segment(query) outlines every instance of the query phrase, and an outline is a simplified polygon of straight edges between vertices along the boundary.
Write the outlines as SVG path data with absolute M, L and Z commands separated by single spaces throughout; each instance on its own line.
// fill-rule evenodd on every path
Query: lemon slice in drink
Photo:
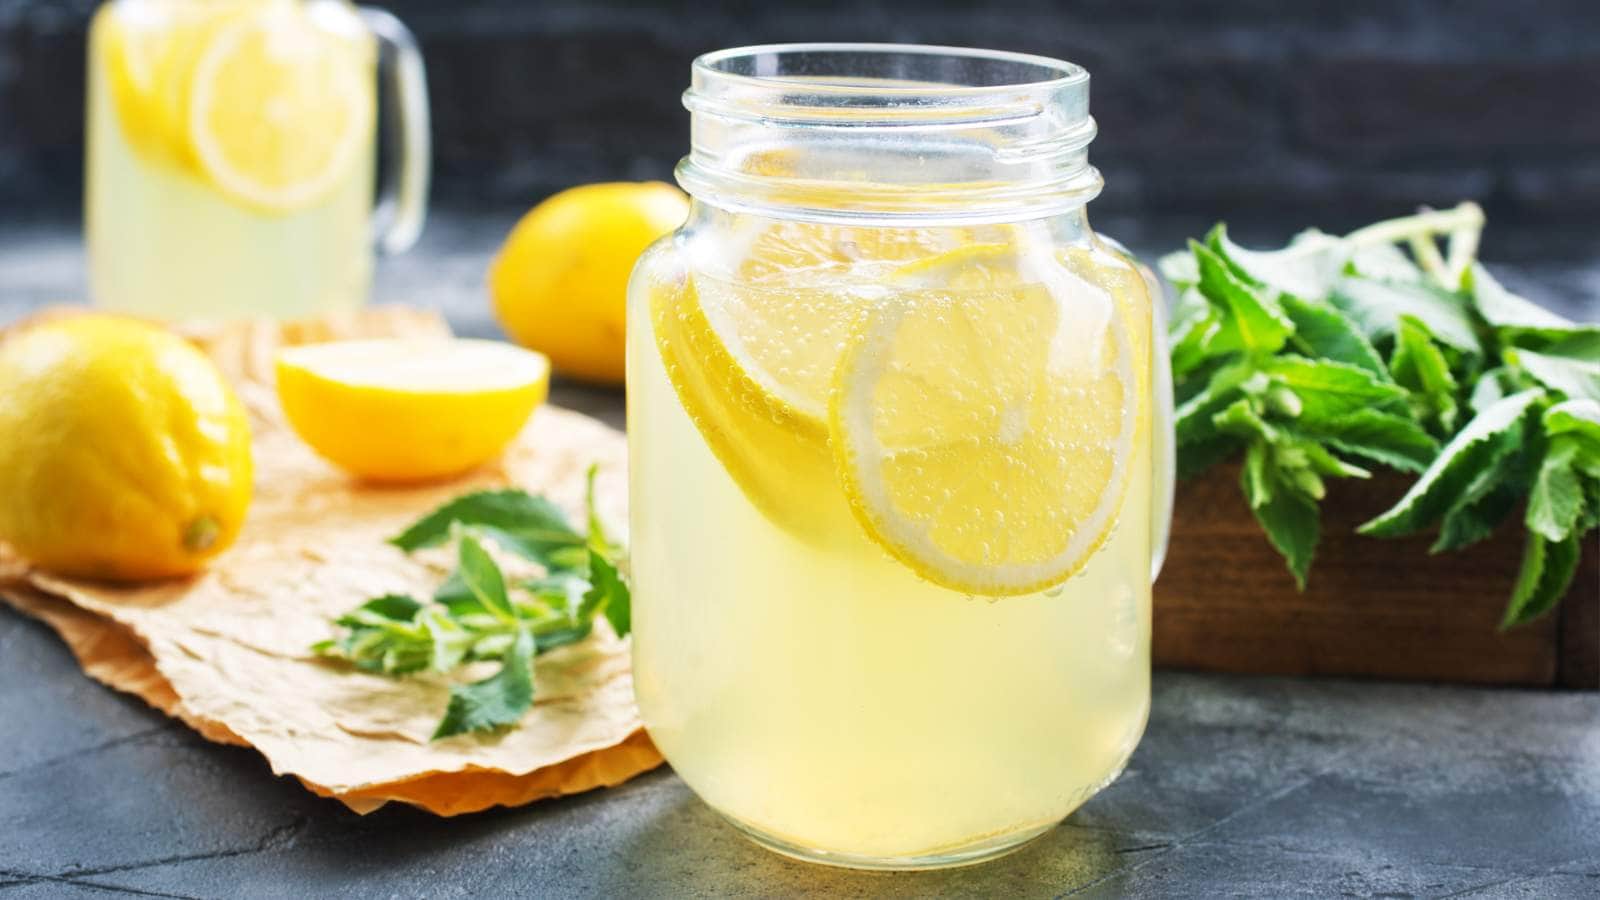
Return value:
M 195 66 L 188 110 L 188 130 L 200 171 L 218 188 L 240 202 L 268 212 L 285 212 L 309 206 L 331 190 L 371 145 L 375 104 L 369 50 L 356 30 L 330 13 L 317 18 L 298 4 L 274 5 L 222 27 L 207 44 Z
M 946 285 L 908 290 L 874 309 L 839 361 L 829 412 L 834 453 L 850 506 L 865 531 L 892 555 L 932 583 L 974 594 L 997 596 L 1031 593 L 1061 583 L 1082 567 L 1111 532 L 1127 487 L 1139 419 L 1139 382 L 1129 326 L 1114 297 L 1050 258 L 1030 259 L 1022 244 L 959 249 L 954 256 L 901 270 L 901 282 Z
M 848 512 L 836 498 L 834 466 L 826 426 L 828 398 L 840 353 L 885 288 L 863 273 L 885 271 L 948 246 L 948 237 L 928 231 L 829 226 L 789 222 L 758 222 L 716 248 L 731 257 L 658 278 L 649 288 L 652 327 L 666 372 L 681 403 L 714 455 L 748 498 L 769 520 L 810 540 L 854 530 Z

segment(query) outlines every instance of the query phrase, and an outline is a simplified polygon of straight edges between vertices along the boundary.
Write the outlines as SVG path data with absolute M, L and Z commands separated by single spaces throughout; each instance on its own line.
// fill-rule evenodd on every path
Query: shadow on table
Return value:
M 787 858 L 755 845 L 696 798 L 682 790 L 673 801 L 653 811 L 649 818 L 639 823 L 611 861 L 617 880 L 596 886 L 625 892 L 631 896 L 683 897 L 705 892 L 721 895 L 923 897 L 1051 896 L 1103 878 L 1127 863 L 1126 856 L 1119 854 L 1116 834 L 1071 826 L 1058 827 L 1006 857 L 975 866 L 926 872 L 866 872 L 805 863 Z

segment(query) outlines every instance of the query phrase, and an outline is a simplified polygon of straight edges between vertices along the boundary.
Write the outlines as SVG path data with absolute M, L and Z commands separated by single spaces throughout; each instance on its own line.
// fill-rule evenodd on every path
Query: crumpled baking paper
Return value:
M 256 489 L 248 520 L 238 542 L 196 578 L 124 587 L 51 576 L 0 552 L 0 599 L 52 626 L 69 645 L 88 675 L 114 688 L 133 693 L 216 742 L 253 746 L 277 773 L 295 776 L 311 790 L 364 813 L 391 801 L 410 803 L 443 816 L 612 786 L 661 764 L 634 705 L 627 643 L 599 623 L 592 638 L 537 658 L 535 705 L 518 727 L 496 734 L 429 740 L 447 701 L 451 676 L 426 674 L 397 679 L 363 673 L 309 652 L 311 643 L 330 636 L 332 619 L 368 598 L 389 592 L 428 596 L 450 565 L 444 551 L 409 556 L 384 542 L 418 516 L 469 489 L 514 485 L 548 496 L 581 523 L 585 470 L 598 463 L 597 494 L 603 516 L 620 528 L 625 513 L 625 441 L 617 431 L 580 414 L 548 406 L 540 409 L 502 459 L 453 482 L 413 488 L 374 487 L 358 484 L 318 458 L 285 427 L 272 385 L 273 355 L 283 345 L 361 336 L 448 334 L 441 320 L 430 314 L 390 307 L 300 323 L 251 323 L 189 330 L 234 382 L 253 419 Z

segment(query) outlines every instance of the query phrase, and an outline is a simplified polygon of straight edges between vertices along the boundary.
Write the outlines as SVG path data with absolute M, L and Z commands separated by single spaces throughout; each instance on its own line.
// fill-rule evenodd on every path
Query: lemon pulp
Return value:
M 1016 226 L 995 226 L 989 232 L 826 227 L 782 221 L 751 227 L 731 274 L 699 272 L 691 264 L 656 286 L 649 299 L 656 343 L 678 397 L 710 448 L 758 508 L 793 531 L 813 536 L 833 528 L 820 487 L 834 487 L 870 538 L 927 580 L 961 591 L 995 596 L 1026 593 L 1059 584 L 1083 566 L 1116 522 L 1142 417 L 1143 367 L 1148 366 L 1148 307 L 1096 284 L 1111 262 L 1090 250 L 1068 259 L 1053 250 L 1047 237 Z

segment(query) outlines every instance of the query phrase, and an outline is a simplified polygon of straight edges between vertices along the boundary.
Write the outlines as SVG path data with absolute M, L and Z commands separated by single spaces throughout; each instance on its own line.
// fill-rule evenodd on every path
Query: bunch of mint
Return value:
M 1307 230 L 1281 250 L 1262 252 L 1235 246 L 1220 223 L 1204 240 L 1161 260 L 1161 271 L 1179 292 L 1170 331 L 1180 475 L 1193 475 L 1218 462 L 1242 458 L 1241 485 L 1249 507 L 1303 588 L 1320 535 L 1319 504 L 1328 478 L 1367 478 L 1372 464 L 1418 475 L 1410 490 L 1389 510 L 1358 528 L 1363 535 L 1400 536 L 1439 526 L 1432 553 L 1455 550 L 1488 537 L 1520 508 L 1526 530 L 1525 550 L 1502 627 L 1528 622 L 1553 609 L 1574 577 L 1584 536 L 1600 526 L 1600 326 L 1575 324 L 1505 290 L 1475 259 L 1484 219 L 1479 207 L 1470 204 L 1378 223 L 1341 237 Z
M 455 686 L 433 739 L 515 725 L 533 704 L 535 656 L 588 637 L 599 614 L 620 638 L 631 631 L 631 595 L 622 571 L 622 548 L 606 531 L 596 510 L 593 469 L 588 471 L 587 534 L 577 532 L 553 503 L 520 490 L 481 491 L 456 498 L 423 517 L 389 542 L 408 552 L 455 542 L 457 566 L 426 601 L 400 594 L 375 597 L 336 620 L 341 635 L 313 646 L 315 653 L 344 659 L 363 671 L 399 676 L 422 671 L 449 672 L 468 662 L 500 661 L 500 671 L 484 680 Z M 543 576 L 510 583 L 485 546 L 486 542 L 543 567 Z

